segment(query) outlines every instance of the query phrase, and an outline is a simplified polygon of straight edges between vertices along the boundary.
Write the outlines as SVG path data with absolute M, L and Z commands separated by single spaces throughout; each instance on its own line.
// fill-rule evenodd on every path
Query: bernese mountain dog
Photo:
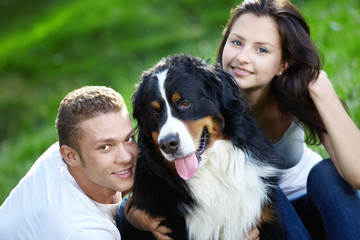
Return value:
M 133 193 L 130 204 L 145 211 L 152 217 L 165 217 L 162 223 L 173 230 L 170 236 L 174 239 L 191 239 L 198 240 L 221 239 L 236 240 L 244 238 L 256 226 L 260 231 L 260 239 L 284 239 L 283 231 L 275 200 L 276 196 L 275 191 L 277 170 L 276 165 L 278 158 L 271 145 L 258 129 L 256 124 L 249 114 L 246 101 L 241 97 L 242 93 L 233 78 L 218 65 L 211 64 L 203 59 L 185 55 L 175 55 L 163 59 L 152 68 L 143 73 L 142 80 L 133 96 L 133 115 L 138 125 L 138 143 L 140 152 L 136 166 Z M 140 239 L 154 239 L 149 231 Z M 130 235 L 122 234 L 123 239 L 136 239 Z

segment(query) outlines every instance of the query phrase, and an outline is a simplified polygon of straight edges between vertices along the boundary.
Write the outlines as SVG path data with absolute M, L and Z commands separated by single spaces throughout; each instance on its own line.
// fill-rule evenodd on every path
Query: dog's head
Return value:
M 175 55 L 162 60 L 154 67 L 143 73 L 142 80 L 133 96 L 133 116 L 137 120 L 139 133 L 139 141 L 145 138 L 153 143 L 153 147 L 166 159 L 168 164 L 174 166 L 181 177 L 186 180 L 192 178 L 207 149 L 218 139 L 229 139 L 242 147 L 241 143 L 245 141 L 246 134 L 234 133 L 240 128 L 234 125 L 241 124 L 242 114 L 245 110 L 240 90 L 231 76 L 222 70 L 220 66 L 211 64 L 201 59 L 184 55 Z

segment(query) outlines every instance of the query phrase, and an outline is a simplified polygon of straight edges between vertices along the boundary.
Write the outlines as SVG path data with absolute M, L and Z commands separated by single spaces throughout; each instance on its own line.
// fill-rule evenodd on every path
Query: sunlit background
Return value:
M 54 125 L 59 103 L 66 93 L 85 85 L 103 85 L 112 87 L 123 95 L 131 112 L 131 96 L 142 72 L 153 65 L 163 57 L 177 53 L 189 54 L 207 59 L 214 59 L 222 30 L 228 19 L 230 9 L 240 2 L 229 0 L 135 0 L 131 1 L 119 0 L 27 0 L 0 0 L 0 204 L 45 149 L 56 141 L 56 131 Z M 360 69 L 359 65 L 360 45 L 360 2 L 356 0 L 298 0 L 293 2 L 302 11 L 309 23 L 314 41 L 325 58 L 324 68 L 333 82 L 338 94 L 348 105 L 350 114 L 358 126 L 360 126 Z M 322 148 L 317 149 L 324 154 Z

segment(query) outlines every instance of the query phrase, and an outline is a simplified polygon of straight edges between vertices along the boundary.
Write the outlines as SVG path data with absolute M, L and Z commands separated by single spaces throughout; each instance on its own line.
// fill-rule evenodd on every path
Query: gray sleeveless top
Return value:
M 283 158 L 283 162 L 278 165 L 281 169 L 288 169 L 296 165 L 300 161 L 303 154 L 304 148 L 303 146 L 304 142 L 304 129 L 297 123 L 293 121 L 290 126 L 280 140 L 273 145 L 277 153 Z

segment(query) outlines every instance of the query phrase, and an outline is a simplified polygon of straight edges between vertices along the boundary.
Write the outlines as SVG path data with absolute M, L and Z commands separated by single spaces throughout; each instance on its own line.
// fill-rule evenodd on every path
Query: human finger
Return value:
M 156 230 L 152 231 L 153 236 L 158 240 L 172 240 L 172 238 L 171 238 L 167 235 L 160 232 Z
M 173 231 L 169 228 L 163 225 L 159 225 L 157 229 L 155 230 L 162 234 L 167 234 L 172 232 Z
M 257 228 L 253 228 L 255 229 L 252 229 L 246 239 L 247 240 L 259 240 L 260 238 L 259 234 L 260 234 L 259 230 Z

